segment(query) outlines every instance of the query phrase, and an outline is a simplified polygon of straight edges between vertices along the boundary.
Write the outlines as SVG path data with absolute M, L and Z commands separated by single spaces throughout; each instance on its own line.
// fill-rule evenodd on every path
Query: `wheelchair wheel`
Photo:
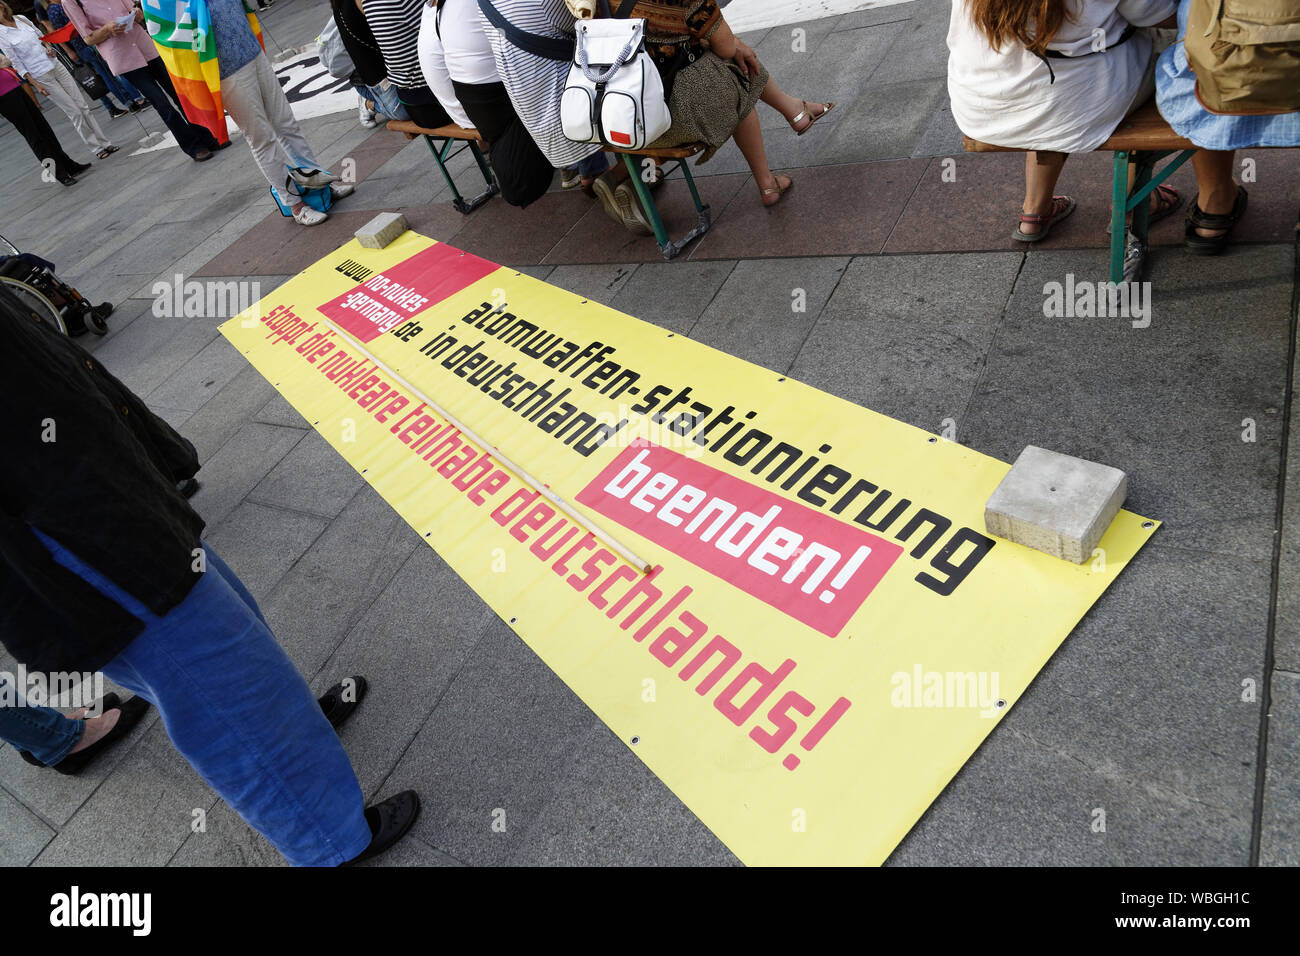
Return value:
M 7 256 L 11 255 L 16 256 L 20 254 L 18 248 L 11 243 L 2 235 L 0 235 L 0 256 Z
M 59 311 L 43 293 L 24 282 L 5 276 L 0 276 L 0 283 L 19 298 L 23 305 L 31 311 L 33 318 L 37 321 L 49 322 L 59 333 L 66 335 L 68 330 Z

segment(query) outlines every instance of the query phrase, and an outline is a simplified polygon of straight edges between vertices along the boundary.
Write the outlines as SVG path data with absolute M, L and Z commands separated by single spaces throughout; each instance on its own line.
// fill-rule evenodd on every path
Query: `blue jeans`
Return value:
M 404 121 L 410 119 L 406 109 L 399 101 L 396 88 L 392 86 L 385 90 L 378 86 L 368 86 L 354 82 L 353 87 L 359 95 L 366 99 L 373 101 L 376 114 L 385 119 Z
M 597 151 L 577 163 L 577 170 L 581 176 L 589 178 L 597 177 L 606 171 L 610 166 L 609 157 L 602 151 Z
M 4 692 L 6 697 L 11 691 L 18 700 L 18 706 L 0 706 L 0 739 L 18 749 L 27 751 L 47 766 L 51 766 L 62 760 L 80 740 L 85 726 L 83 721 L 67 718 L 53 708 L 32 705 L 25 700 L 16 687 Z M 0 678 L 0 687 L 8 682 Z
M 108 678 L 153 702 L 174 745 L 210 786 L 294 865 L 335 865 L 358 856 L 371 841 L 362 792 L 345 751 L 308 686 L 270 632 L 253 597 L 210 546 L 203 544 L 207 569 L 184 601 L 161 618 L 97 571 L 38 531 L 56 560 L 146 623 L 144 632 L 102 670 Z

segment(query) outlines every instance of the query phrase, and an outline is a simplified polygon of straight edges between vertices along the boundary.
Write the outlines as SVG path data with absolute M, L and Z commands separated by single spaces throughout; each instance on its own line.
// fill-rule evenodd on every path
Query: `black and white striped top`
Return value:
M 570 66 L 569 62 L 548 59 L 524 52 L 515 46 L 480 13 L 497 61 L 497 70 L 520 119 L 551 164 L 559 168 L 573 164 L 599 150 L 599 144 L 575 143 L 563 135 L 560 113 L 560 102 Z M 491 0 L 493 5 L 513 25 L 526 32 L 545 37 L 574 37 L 574 18 L 563 0 Z
M 398 87 L 410 89 L 426 86 L 418 56 L 418 38 L 425 0 L 363 0 L 364 16 L 384 56 L 388 79 Z

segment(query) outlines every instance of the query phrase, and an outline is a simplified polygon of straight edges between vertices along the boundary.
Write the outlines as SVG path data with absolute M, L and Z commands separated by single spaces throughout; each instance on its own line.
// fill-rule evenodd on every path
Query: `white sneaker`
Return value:
M 369 129 L 379 126 L 376 112 L 367 106 L 367 100 L 359 95 L 360 100 L 358 110 L 360 126 Z
M 330 188 L 333 198 L 336 200 L 343 198 L 353 193 L 355 189 L 355 184 L 346 184 L 338 182 L 334 182 L 330 184 Z
M 312 208 L 304 204 L 297 211 L 294 216 L 295 221 L 304 226 L 313 226 L 322 223 L 328 219 L 328 214 Z
M 301 186 L 307 188 L 320 188 L 336 181 L 337 177 L 325 170 L 313 170 L 309 172 L 290 166 L 288 171 L 291 178 Z

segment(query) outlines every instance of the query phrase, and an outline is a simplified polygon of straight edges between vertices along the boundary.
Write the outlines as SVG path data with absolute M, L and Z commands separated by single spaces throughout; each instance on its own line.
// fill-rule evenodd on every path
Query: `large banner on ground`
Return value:
M 1155 523 L 1121 511 L 1089 564 L 1076 566 L 983 534 L 983 506 L 1009 465 L 410 231 L 382 251 L 348 243 L 224 326 L 222 332 L 632 750 L 747 864 L 874 864 L 882 862 L 1004 715 L 1087 610 L 1151 535 Z

